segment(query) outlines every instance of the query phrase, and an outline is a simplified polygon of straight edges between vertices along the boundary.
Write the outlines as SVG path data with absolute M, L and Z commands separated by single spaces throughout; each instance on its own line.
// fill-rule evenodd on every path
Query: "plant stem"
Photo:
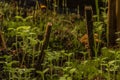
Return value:
M 99 18 L 99 9 L 98 0 L 95 0 L 96 8 L 97 17 L 97 21 L 101 20 Z
M 32 67 L 34 67 L 34 64 L 35 60 L 34 62 L 35 58 L 35 52 L 34 54 L 35 50 L 35 46 L 33 47 L 33 51 L 32 56 L 33 54 L 32 61 Z

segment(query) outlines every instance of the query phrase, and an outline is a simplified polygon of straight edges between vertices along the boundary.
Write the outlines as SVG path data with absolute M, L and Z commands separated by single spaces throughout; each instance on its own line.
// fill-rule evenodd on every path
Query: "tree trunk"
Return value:
M 115 33 L 117 29 L 116 22 L 116 0 L 108 0 L 108 34 L 107 32 L 108 38 L 108 46 L 111 47 L 115 45 L 116 41 L 115 42 L 116 38 L 116 37 Z M 120 0 L 118 0 L 118 1 L 119 1 Z
M 116 11 L 117 23 L 117 33 L 119 31 L 120 33 L 120 0 L 116 0 Z

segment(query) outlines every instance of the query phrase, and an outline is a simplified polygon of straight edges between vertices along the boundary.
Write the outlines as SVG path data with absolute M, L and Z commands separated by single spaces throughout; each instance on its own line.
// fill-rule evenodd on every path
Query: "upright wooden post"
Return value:
M 114 46 L 116 42 L 116 37 L 115 32 L 117 31 L 116 20 L 116 0 L 108 0 L 108 30 L 107 28 L 108 32 L 107 34 L 108 36 L 108 46 Z M 118 1 L 119 1 L 120 0 L 118 0 Z
M 86 23 L 88 36 L 89 47 L 90 51 L 90 56 L 95 56 L 94 45 L 94 41 L 93 28 L 93 20 L 92 15 L 93 17 L 92 8 L 91 6 L 85 6 L 85 11 Z
M 51 31 L 52 27 L 52 23 L 48 23 L 46 27 L 46 31 L 44 36 L 43 43 L 40 54 L 39 53 L 39 58 L 36 64 L 37 64 L 36 67 L 37 70 L 40 70 L 42 66 L 41 65 L 43 62 L 45 57 L 45 53 L 44 50 L 47 49 L 47 48 L 49 41 Z

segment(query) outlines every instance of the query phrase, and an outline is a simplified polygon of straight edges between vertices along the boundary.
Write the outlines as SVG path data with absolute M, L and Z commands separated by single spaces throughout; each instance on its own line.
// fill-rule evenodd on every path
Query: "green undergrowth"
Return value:
M 94 34 L 98 34 L 97 39 L 94 43 L 95 45 L 94 49 L 95 53 L 95 56 L 90 56 L 89 48 L 86 47 L 87 44 L 82 43 L 81 38 L 86 34 L 87 34 L 86 26 L 86 22 L 85 18 L 79 15 L 79 11 L 78 9 L 78 13 L 69 13 L 63 14 L 57 13 L 55 3 L 54 6 L 54 11 L 46 10 L 46 12 L 42 11 L 37 5 L 35 9 L 32 9 L 34 8 L 24 10 L 24 8 L 21 8 L 17 6 L 15 7 L 11 4 L 0 2 L 0 16 L 4 16 L 0 18 L 0 26 L 2 32 L 4 36 L 4 39 L 6 43 L 7 49 L 3 50 L 1 48 L 0 55 L 0 80 L 119 80 L 120 78 L 120 55 L 119 38 L 116 40 L 118 44 L 118 46 L 114 46 L 117 48 L 108 48 L 107 45 L 108 38 L 107 37 L 107 19 L 106 6 L 105 8 L 101 8 L 103 13 L 99 14 L 99 10 L 98 6 L 96 6 L 97 11 L 97 15 L 93 15 L 93 20 Z M 48 22 L 52 23 L 52 29 L 50 37 L 48 46 L 46 50 L 44 50 L 45 55 L 44 60 L 45 61 L 41 64 L 42 68 L 39 70 L 36 69 L 37 60 L 38 60 L 44 40 L 44 36 L 46 27 Z M 26 16 L 23 16 L 25 11 L 26 11 Z M 85 38 L 86 43 L 88 43 L 87 38 Z M 97 3 L 98 0 L 96 0 L 96 5 L 99 5 Z

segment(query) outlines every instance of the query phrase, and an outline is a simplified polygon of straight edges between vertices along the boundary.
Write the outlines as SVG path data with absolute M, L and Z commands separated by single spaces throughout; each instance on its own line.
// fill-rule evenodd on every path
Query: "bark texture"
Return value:
M 116 11 L 117 23 L 117 31 L 120 31 L 120 0 L 116 0 Z
M 108 0 L 108 46 L 114 46 L 116 42 L 115 39 L 116 41 L 116 37 L 115 32 L 117 31 L 116 18 L 116 0 Z

